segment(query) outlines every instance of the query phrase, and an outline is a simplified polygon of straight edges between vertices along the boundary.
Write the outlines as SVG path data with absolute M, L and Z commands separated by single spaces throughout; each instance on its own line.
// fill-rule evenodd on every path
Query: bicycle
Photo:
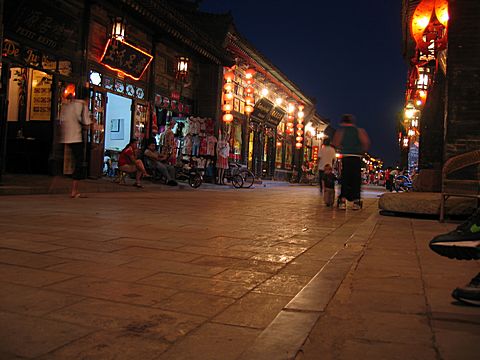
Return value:
M 243 188 L 249 188 L 253 185 L 255 180 L 255 176 L 253 172 L 250 170 L 244 165 L 236 163 L 229 163 L 229 168 L 232 172 L 241 176 L 243 180 Z
M 230 167 L 229 165 L 229 168 L 225 170 L 222 183 L 229 182 L 230 182 L 234 188 L 240 188 L 244 186 L 244 181 L 242 177 L 239 173 L 235 171 L 236 167 Z
M 197 188 L 202 185 L 203 181 L 203 176 L 200 170 L 193 167 L 188 166 L 188 162 L 183 160 L 182 161 L 182 165 L 175 167 L 175 178 L 179 180 L 187 180 L 189 185 L 193 188 Z

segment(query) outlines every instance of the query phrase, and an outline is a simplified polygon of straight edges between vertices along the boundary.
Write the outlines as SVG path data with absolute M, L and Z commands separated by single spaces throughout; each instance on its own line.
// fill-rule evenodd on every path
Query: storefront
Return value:
M 63 6 L 53 7 L 49 4 L 40 2 L 31 3 L 6 1 L 4 13 L 9 15 L 5 20 L 5 36 L 3 40 L 1 77 L 2 81 L 2 89 L 6 89 L 5 99 L 6 117 L 0 120 L 1 131 L 6 135 L 5 150 L 2 156 L 3 171 L 18 173 L 56 173 L 55 149 L 57 122 L 62 100 L 62 95 L 67 85 L 71 83 L 79 84 L 79 75 L 81 71 L 81 60 L 76 56 L 81 32 L 81 27 L 74 14 L 68 13 Z M 83 9 L 77 8 L 79 15 Z

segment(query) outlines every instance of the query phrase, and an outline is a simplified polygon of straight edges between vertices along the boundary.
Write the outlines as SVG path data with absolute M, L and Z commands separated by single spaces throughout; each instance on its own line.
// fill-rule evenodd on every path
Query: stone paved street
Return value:
M 324 207 L 319 197 L 317 188 L 304 185 L 250 189 L 148 190 L 134 192 L 92 193 L 85 199 L 71 199 L 64 195 L 0 196 L 0 324 L 0 359 L 15 359 L 249 359 L 477 359 L 480 336 L 480 309 L 452 304 L 451 289 L 465 283 L 479 271 L 479 263 L 452 261 L 435 255 L 428 250 L 428 242 L 433 235 L 453 228 L 454 224 L 441 224 L 436 221 L 378 216 L 376 192 L 365 200 L 364 210 L 342 212 Z

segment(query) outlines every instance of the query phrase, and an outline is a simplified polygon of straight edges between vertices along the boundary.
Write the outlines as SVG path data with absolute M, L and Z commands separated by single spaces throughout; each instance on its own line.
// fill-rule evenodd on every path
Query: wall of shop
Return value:
M 449 38 L 447 68 L 446 118 L 445 128 L 446 132 L 445 145 L 445 159 L 458 154 L 480 148 L 480 21 L 480 1 L 458 0 L 449 2 L 450 9 Z

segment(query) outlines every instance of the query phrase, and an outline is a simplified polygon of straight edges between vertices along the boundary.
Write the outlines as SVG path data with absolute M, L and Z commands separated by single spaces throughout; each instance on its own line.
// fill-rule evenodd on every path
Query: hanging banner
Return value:
M 100 62 L 108 68 L 112 70 L 120 72 L 129 77 L 135 80 L 139 80 L 142 76 L 153 58 L 153 56 L 134 46 L 124 41 L 109 39 L 107 43 L 103 54 L 100 60 Z

